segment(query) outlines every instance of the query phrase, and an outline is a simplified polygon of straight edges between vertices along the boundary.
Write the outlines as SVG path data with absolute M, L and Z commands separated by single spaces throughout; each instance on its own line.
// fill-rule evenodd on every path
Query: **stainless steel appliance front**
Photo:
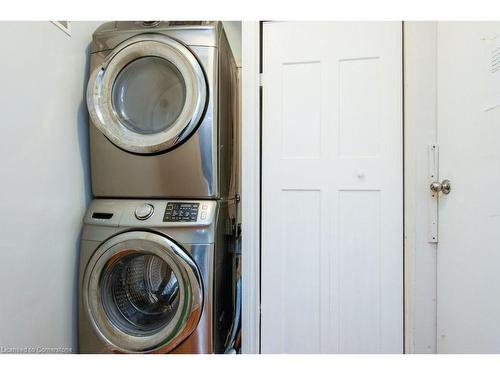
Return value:
M 186 251 L 167 237 L 154 232 L 132 230 L 118 234 L 109 239 L 99 247 L 88 261 L 83 277 L 81 292 L 86 315 L 96 334 L 111 348 L 116 351 L 133 353 L 142 352 L 170 352 L 194 332 L 201 316 L 203 304 L 203 290 L 201 276 L 198 268 Z
M 90 76 L 87 95 L 87 103 L 89 111 L 92 188 L 95 197 L 166 197 L 221 198 L 234 197 L 236 193 L 236 135 L 238 90 L 236 65 L 220 22 L 185 23 L 158 23 L 153 25 L 129 22 L 106 23 L 94 33 L 91 54 Z
M 223 352 L 233 313 L 233 305 L 231 289 L 231 237 L 226 235 L 226 227 L 233 217 L 230 202 L 213 201 L 96 199 L 92 202 L 85 216 L 81 243 L 78 304 L 78 333 L 79 353 L 219 353 Z M 136 216 L 136 210 L 146 205 L 153 207 L 152 214 L 146 219 Z

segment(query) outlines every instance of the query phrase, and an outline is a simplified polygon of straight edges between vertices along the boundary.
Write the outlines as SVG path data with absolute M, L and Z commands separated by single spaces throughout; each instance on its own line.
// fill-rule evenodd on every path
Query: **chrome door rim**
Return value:
M 90 116 L 95 126 L 112 142 L 119 147 L 132 153 L 147 154 L 165 152 L 181 143 L 191 135 L 200 121 L 205 109 L 207 98 L 207 90 L 205 76 L 199 63 L 191 52 L 185 46 L 171 38 L 157 34 L 143 34 L 131 38 L 117 46 L 109 56 L 91 74 L 87 89 L 87 105 Z M 174 65 L 182 75 L 186 88 L 186 99 L 181 113 L 171 126 L 164 130 L 153 134 L 140 134 L 133 131 L 121 122 L 114 109 L 112 101 L 112 92 L 114 81 L 122 70 L 130 63 L 143 57 L 158 57 L 166 60 Z
M 84 308 L 94 330 L 103 341 L 116 351 L 130 353 L 165 352 L 171 351 L 183 341 L 195 330 L 200 318 L 203 306 L 203 292 L 201 278 L 198 268 L 190 257 L 176 244 L 165 236 L 150 232 L 132 231 L 119 234 L 104 242 L 94 253 L 86 267 L 83 280 L 83 298 Z M 149 254 L 158 256 L 168 264 L 176 274 L 179 282 L 180 294 L 179 308 L 170 322 L 150 335 L 137 336 L 129 334 L 123 331 L 111 321 L 104 310 L 101 300 L 101 275 L 118 260 L 125 256 L 132 254 L 134 252 L 144 255 Z M 136 243 L 140 243 L 142 248 L 138 250 L 127 246 Z

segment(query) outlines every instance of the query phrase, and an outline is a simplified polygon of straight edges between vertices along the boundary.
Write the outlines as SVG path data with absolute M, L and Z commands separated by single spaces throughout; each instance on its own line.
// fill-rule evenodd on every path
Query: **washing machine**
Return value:
M 78 301 L 78 344 L 80 353 L 220 353 L 224 352 L 234 313 L 231 273 L 233 238 L 227 227 L 231 203 L 217 200 L 148 200 L 96 199 L 91 204 L 85 216 L 81 242 Z
M 90 50 L 90 74 L 87 91 L 87 103 L 89 118 L 92 189 L 95 197 L 207 198 L 211 199 L 235 197 L 236 171 L 238 80 L 236 65 L 221 22 L 130 22 L 106 22 L 94 32 Z

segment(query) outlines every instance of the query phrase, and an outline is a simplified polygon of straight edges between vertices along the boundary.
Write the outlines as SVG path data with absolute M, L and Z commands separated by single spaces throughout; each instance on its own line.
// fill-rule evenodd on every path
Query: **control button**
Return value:
M 166 209 L 163 215 L 163 222 L 195 222 L 199 216 L 198 215 L 200 203 L 184 202 L 168 202 Z
M 203 204 L 202 206 L 202 210 L 207 210 L 208 209 L 208 205 L 207 204 Z
M 154 211 L 154 207 L 150 204 L 144 204 L 142 205 L 137 207 L 135 211 L 135 215 L 137 219 L 141 220 L 145 220 L 152 216 L 152 215 Z
M 204 219 L 206 219 L 207 214 L 205 213 L 207 212 L 203 212 L 201 213 L 201 217 L 202 221 Z

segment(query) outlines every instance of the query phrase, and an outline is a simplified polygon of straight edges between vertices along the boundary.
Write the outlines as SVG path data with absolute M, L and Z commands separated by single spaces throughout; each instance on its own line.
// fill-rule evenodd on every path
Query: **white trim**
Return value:
M 428 243 L 429 204 L 432 203 L 428 185 L 428 173 L 427 146 L 436 142 L 437 120 L 437 22 L 404 22 L 404 112 L 405 144 L 404 148 L 405 162 L 404 166 L 405 182 L 405 353 L 436 353 L 436 244 Z
M 49 21 L 52 23 L 67 34 L 69 36 L 71 36 L 71 21 Z M 65 25 L 61 22 L 66 22 L 66 25 Z
M 242 278 L 243 282 L 242 293 L 242 353 L 249 354 L 255 354 L 260 352 L 260 106 L 259 69 L 260 53 L 259 22 L 244 21 L 242 25 Z

